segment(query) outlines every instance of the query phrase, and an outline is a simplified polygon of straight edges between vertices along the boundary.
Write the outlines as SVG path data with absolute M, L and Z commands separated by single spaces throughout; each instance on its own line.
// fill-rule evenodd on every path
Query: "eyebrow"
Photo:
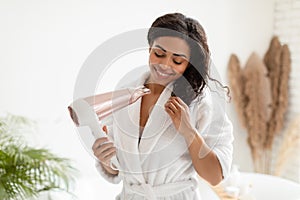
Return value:
M 174 56 L 179 56 L 187 58 L 187 56 L 183 54 L 181 54 L 173 53 Z M 164 48 L 159 45 L 156 44 L 155 47 L 157 47 L 161 49 L 162 51 L 167 52 Z

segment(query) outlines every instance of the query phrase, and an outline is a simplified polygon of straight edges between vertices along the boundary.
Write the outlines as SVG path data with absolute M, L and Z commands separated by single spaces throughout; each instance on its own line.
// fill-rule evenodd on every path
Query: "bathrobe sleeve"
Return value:
M 122 179 L 120 175 L 120 173 L 116 175 L 112 175 L 107 173 L 98 160 L 96 160 L 96 168 L 97 170 L 103 178 L 107 180 L 108 182 L 116 184 L 120 183 Z M 108 133 L 108 137 L 110 141 L 114 141 L 113 130 L 113 126 L 112 128 L 113 122 L 113 117 L 108 117 L 104 119 L 102 123 L 104 124 L 102 125 L 106 125 Z
M 219 101 L 217 102 L 213 101 L 209 90 L 207 90 L 205 95 L 202 99 L 197 101 L 194 111 L 194 116 L 196 116 L 196 121 L 195 126 L 198 132 L 204 139 L 206 143 L 216 155 L 220 163 L 222 170 L 223 178 L 226 178 L 229 174 L 232 162 L 233 144 L 233 131 L 232 124 L 225 112 L 225 106 L 226 102 Z

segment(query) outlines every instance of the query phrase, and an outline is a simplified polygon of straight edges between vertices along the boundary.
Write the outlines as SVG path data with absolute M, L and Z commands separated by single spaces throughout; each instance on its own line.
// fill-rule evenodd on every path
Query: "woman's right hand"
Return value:
M 92 147 L 92 149 L 96 158 L 100 161 L 102 165 L 109 173 L 113 174 L 117 174 L 119 172 L 115 170 L 113 170 L 110 166 L 111 158 L 116 155 L 116 147 L 115 147 L 113 142 L 111 141 L 106 137 L 101 137 L 103 138 L 98 138 L 94 143 Z M 107 130 L 105 126 L 104 125 L 103 129 L 107 134 Z

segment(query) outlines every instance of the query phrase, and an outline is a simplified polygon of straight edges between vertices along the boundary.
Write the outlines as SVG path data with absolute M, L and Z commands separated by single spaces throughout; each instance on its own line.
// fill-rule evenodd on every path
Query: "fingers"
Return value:
M 106 149 L 101 152 L 98 152 L 94 155 L 102 162 L 107 163 L 116 153 L 116 148 L 114 147 L 110 147 Z
M 114 143 L 109 141 L 108 138 L 98 138 L 93 145 L 92 149 L 93 149 L 94 154 L 98 159 L 100 161 L 104 163 L 107 163 L 115 154 L 116 156 L 116 147 L 114 147 Z
M 179 111 L 181 108 L 177 101 L 173 99 L 172 99 L 168 101 L 168 105 L 170 108 L 171 109 L 175 111 Z
M 94 152 L 97 154 L 100 154 L 109 149 L 113 147 L 114 147 L 114 146 L 113 142 L 106 142 L 104 143 L 103 143 L 96 148 Z
M 165 109 L 169 112 L 175 114 L 175 112 L 179 111 L 178 110 L 176 106 L 175 107 L 174 103 L 168 101 L 165 105 Z
M 179 110 L 179 115 L 180 113 L 183 109 L 185 109 L 186 104 L 178 97 L 170 97 L 170 99 L 166 102 L 165 106 L 165 110 L 169 113 L 172 114 L 176 114 Z
M 101 137 L 103 138 L 98 138 L 94 143 L 92 147 L 93 151 L 95 151 L 99 146 L 105 142 L 108 142 L 110 140 L 106 137 Z
M 186 109 L 188 109 L 188 106 L 187 105 L 181 98 L 177 97 L 172 97 L 176 103 L 177 101 L 179 105 Z
M 168 114 L 173 118 L 178 111 L 178 106 L 177 108 L 173 101 L 170 99 L 169 99 L 165 105 L 165 109 Z
M 165 109 L 168 114 L 172 117 L 176 114 L 175 113 L 171 108 L 166 105 L 165 104 Z

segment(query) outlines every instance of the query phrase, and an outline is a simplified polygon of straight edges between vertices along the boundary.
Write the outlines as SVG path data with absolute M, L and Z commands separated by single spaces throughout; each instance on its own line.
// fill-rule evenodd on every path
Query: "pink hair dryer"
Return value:
M 84 98 L 80 98 L 74 101 L 68 108 L 70 115 L 73 121 L 77 127 L 81 127 L 85 126 L 89 127 L 93 136 L 94 140 L 103 137 L 107 137 L 106 133 L 102 129 L 101 120 L 110 115 L 114 112 L 127 106 L 137 101 L 141 97 L 145 95 L 150 93 L 150 90 L 144 86 L 141 86 L 136 88 L 128 88 L 96 95 Z M 119 168 L 119 164 L 115 155 L 111 160 L 111 168 Z M 85 146 L 90 146 L 89 144 Z

